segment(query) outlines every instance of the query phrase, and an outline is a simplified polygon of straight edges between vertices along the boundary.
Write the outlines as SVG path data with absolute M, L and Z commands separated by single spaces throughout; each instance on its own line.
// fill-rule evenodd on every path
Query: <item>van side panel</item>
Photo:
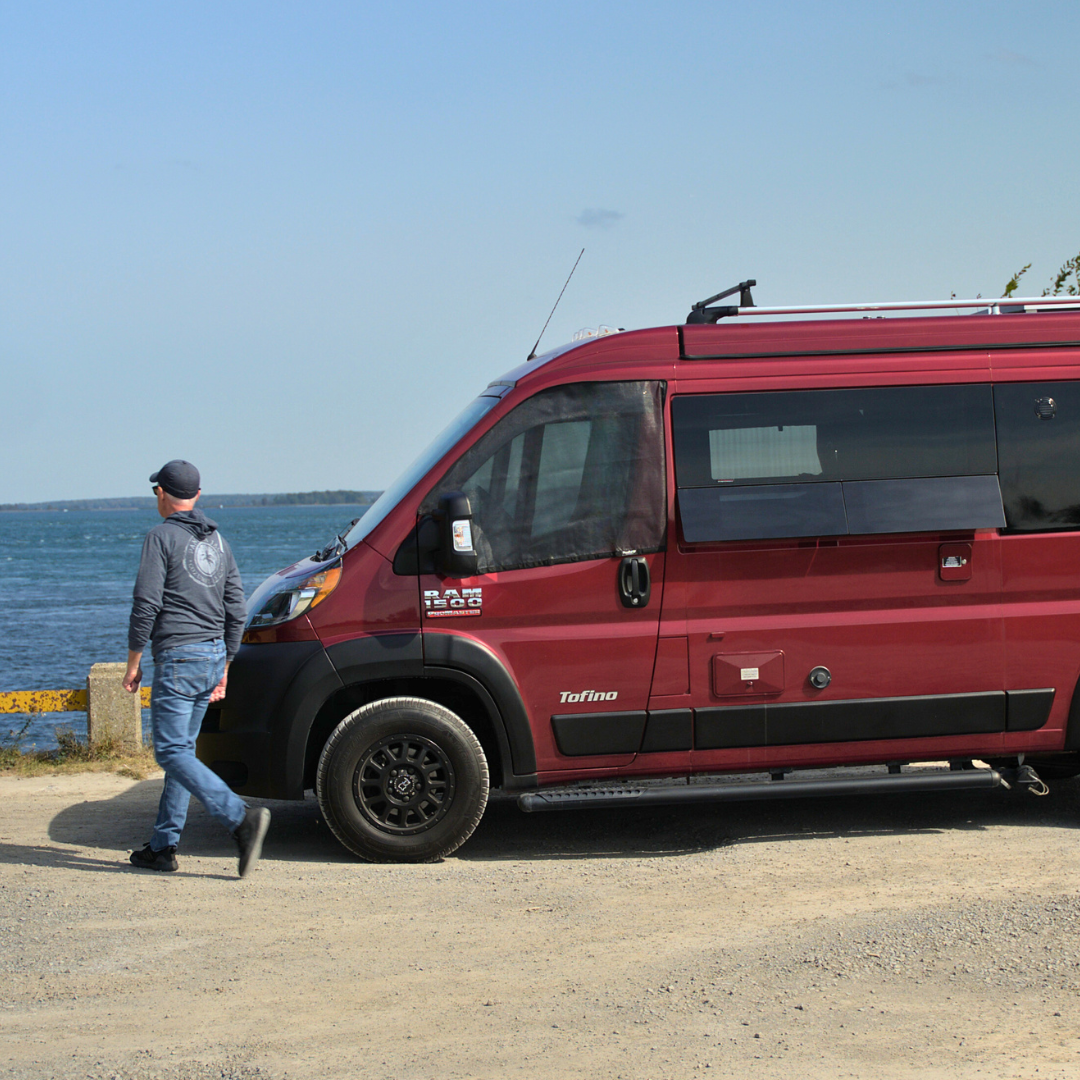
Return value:
M 672 398 L 678 548 L 669 552 L 663 636 L 683 625 L 689 642 L 690 692 L 682 702 L 670 697 L 650 701 L 651 707 L 688 705 L 695 711 L 694 748 L 686 757 L 695 771 L 883 759 L 980 741 L 988 752 L 1000 749 L 1006 730 L 1000 541 L 996 526 L 1005 523 L 997 490 L 992 401 L 985 355 L 971 350 L 954 355 L 829 356 L 686 363 L 686 371 L 701 378 L 680 379 Z M 833 489 L 839 494 L 831 535 L 822 535 L 788 512 L 793 493 Z M 943 482 L 979 487 L 974 501 L 941 498 Z M 931 505 L 941 524 L 897 509 L 905 497 L 921 511 Z M 755 501 L 753 526 L 735 508 L 739 498 Z M 690 536 L 682 509 L 683 494 L 696 515 Z M 955 570 L 943 575 L 944 556 L 959 551 Z M 708 497 L 734 499 L 731 514 L 721 502 L 710 512 Z M 822 686 L 809 679 L 817 668 L 828 673 Z M 906 519 L 920 532 L 892 532 Z M 744 536 L 754 525 L 765 535 Z
M 519 692 L 530 735 L 518 731 L 518 722 L 505 717 L 514 753 L 514 772 L 588 771 L 629 765 L 641 741 L 641 722 L 631 712 L 644 716 L 657 648 L 657 629 L 664 576 L 664 552 L 642 556 L 649 566 L 653 595 L 646 607 L 636 610 L 621 605 L 618 588 L 620 558 L 592 560 L 484 575 L 452 584 L 483 590 L 483 614 L 475 618 L 450 619 L 432 618 L 423 635 L 428 663 L 454 666 L 470 641 L 474 655 L 487 655 Z M 637 736 L 628 742 L 623 734 L 608 740 L 571 735 L 560 747 L 552 717 L 579 717 L 558 721 L 563 730 L 589 727 L 585 713 L 607 714 L 608 728 L 632 727 Z M 422 587 L 436 592 L 443 582 L 433 575 L 421 577 Z M 468 631 L 449 632 L 444 628 L 450 623 L 468 623 Z M 528 740 L 535 757 L 529 763 L 524 755 Z M 589 750 L 584 756 L 564 751 Z
M 1002 633 L 997 601 L 1000 584 L 998 538 L 991 532 L 971 535 L 971 578 L 957 582 L 941 582 L 937 571 L 941 537 L 869 537 L 731 545 L 726 550 L 692 551 L 682 546 L 669 560 L 669 589 L 682 582 L 690 647 L 691 703 L 698 712 L 692 765 L 702 769 L 727 767 L 732 759 L 726 748 L 746 747 L 745 720 L 740 716 L 725 744 L 723 709 L 766 705 L 758 748 L 786 746 L 789 760 L 800 760 L 800 744 L 809 744 L 808 755 L 864 756 L 865 745 L 844 750 L 828 743 L 904 740 L 980 732 L 991 736 L 994 744 L 1005 729 Z M 830 682 L 821 690 L 810 683 L 810 673 L 819 666 L 829 670 Z M 736 677 L 722 684 L 714 677 L 718 663 L 731 668 Z M 759 765 L 776 760 L 778 750 L 757 758 Z M 782 675 L 774 661 L 766 671 L 766 657 L 782 658 Z M 753 751 L 741 756 L 744 766 L 755 763 Z

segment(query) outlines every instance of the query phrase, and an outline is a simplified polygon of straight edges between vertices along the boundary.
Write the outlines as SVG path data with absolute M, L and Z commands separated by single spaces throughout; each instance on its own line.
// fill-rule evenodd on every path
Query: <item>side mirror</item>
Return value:
M 439 549 L 436 555 L 436 564 L 439 573 L 446 577 L 455 578 L 476 576 L 478 561 L 472 537 L 472 514 L 469 499 L 462 491 L 444 493 L 440 496 L 435 517 L 439 527 L 440 537 Z

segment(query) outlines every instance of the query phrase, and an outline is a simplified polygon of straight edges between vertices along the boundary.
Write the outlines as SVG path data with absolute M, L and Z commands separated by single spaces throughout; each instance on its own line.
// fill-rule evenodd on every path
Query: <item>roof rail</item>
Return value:
M 983 309 L 989 314 L 1009 314 L 1052 309 L 1056 307 L 1070 307 L 1080 310 L 1080 296 L 1059 296 L 997 298 L 953 299 L 942 301 L 881 302 L 767 307 L 749 306 L 711 308 L 696 305 L 689 322 L 713 322 L 722 317 L 738 316 L 818 314 L 852 312 L 875 312 L 946 309 Z

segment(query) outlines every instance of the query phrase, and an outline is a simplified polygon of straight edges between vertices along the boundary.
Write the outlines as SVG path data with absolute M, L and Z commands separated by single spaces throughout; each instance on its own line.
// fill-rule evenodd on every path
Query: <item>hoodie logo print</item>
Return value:
M 183 565 L 190 577 L 198 584 L 206 588 L 212 588 L 220 583 L 225 573 L 225 562 L 222 550 L 213 542 L 192 537 L 189 541 L 184 553 Z

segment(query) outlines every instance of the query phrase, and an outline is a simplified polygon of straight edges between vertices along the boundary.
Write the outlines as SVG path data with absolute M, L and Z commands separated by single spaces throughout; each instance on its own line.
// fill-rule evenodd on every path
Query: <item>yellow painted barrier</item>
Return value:
M 151 688 L 141 687 L 138 698 L 123 689 L 123 679 L 126 669 L 125 663 L 100 663 L 92 665 L 88 675 L 85 689 L 67 689 L 0 692 L 0 714 L 42 714 L 81 711 L 87 714 L 87 738 L 90 745 L 102 740 L 116 740 L 135 747 L 142 747 L 142 708 L 151 703 Z
M 0 692 L 0 713 L 42 713 L 76 711 L 86 711 L 88 706 L 88 694 L 86 689 L 70 690 L 47 690 Z M 151 694 L 149 686 L 140 689 L 141 706 L 149 706 Z

